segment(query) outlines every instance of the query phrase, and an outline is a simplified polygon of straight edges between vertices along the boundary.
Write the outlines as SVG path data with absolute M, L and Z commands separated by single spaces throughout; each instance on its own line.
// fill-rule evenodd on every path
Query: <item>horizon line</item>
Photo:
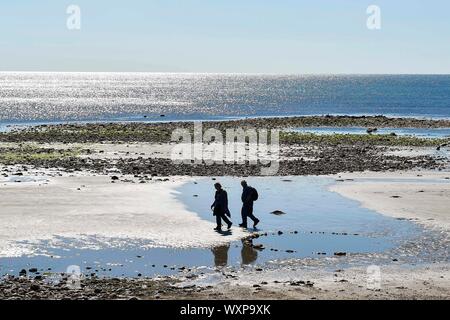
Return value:
M 106 74 L 111 73 L 120 73 L 127 74 L 125 73 L 148 74 L 177 74 L 196 75 L 194 74 L 205 75 L 262 75 L 285 76 L 329 76 L 340 75 L 344 76 L 346 75 L 359 76 L 382 75 L 396 75 L 400 76 L 417 75 L 441 75 L 446 76 L 450 75 L 450 73 L 319 73 L 284 73 L 262 72 L 204 72 L 186 71 L 182 72 L 170 71 L 54 71 L 16 70 L 15 71 L 9 70 L 0 70 L 0 73 L 87 73 L 102 73 Z

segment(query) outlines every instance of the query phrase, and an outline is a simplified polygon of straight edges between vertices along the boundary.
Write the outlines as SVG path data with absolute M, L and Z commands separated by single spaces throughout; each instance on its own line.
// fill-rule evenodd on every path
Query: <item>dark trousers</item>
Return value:
M 253 213 L 253 203 L 249 204 L 244 204 L 241 211 L 242 221 L 242 225 L 245 227 L 247 227 L 247 218 L 250 218 L 254 223 L 260 220 L 254 216 Z
M 222 219 L 227 225 L 231 224 L 231 222 L 228 218 L 224 213 L 217 213 L 215 214 L 216 218 L 217 227 L 220 228 L 221 228 L 222 224 Z

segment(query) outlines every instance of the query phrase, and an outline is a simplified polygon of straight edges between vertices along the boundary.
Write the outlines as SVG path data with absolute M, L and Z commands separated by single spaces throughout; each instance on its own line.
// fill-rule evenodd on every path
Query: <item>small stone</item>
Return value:
M 40 286 L 37 284 L 32 284 L 30 288 L 31 290 L 35 291 L 39 291 L 40 290 Z

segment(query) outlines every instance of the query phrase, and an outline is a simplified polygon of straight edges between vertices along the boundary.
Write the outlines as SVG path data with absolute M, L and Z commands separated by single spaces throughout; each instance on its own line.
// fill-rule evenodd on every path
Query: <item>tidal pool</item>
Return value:
M 91 237 L 89 247 L 75 238 L 58 238 L 51 241 L 40 241 L 33 243 L 33 254 L 9 258 L 0 258 L 0 274 L 18 274 L 21 269 L 37 268 L 39 273 L 65 272 L 70 265 L 78 265 L 83 273 L 101 276 L 125 276 L 130 277 L 164 275 L 170 275 L 190 270 L 212 270 L 216 267 L 235 267 L 263 265 L 269 262 L 305 258 L 322 259 L 332 257 L 339 251 L 348 255 L 382 253 L 394 248 L 407 241 L 415 239 L 423 232 L 423 228 L 409 221 L 391 218 L 363 208 L 357 203 L 328 190 L 329 185 L 335 183 L 334 178 L 314 177 L 253 177 L 246 178 L 249 184 L 257 188 L 260 196 L 255 205 L 255 215 L 259 217 L 261 222 L 257 229 L 248 229 L 249 235 L 256 230 L 261 236 L 253 241 L 253 245 L 245 240 L 235 241 L 210 249 L 198 248 L 181 249 L 153 247 L 147 240 L 99 239 Z M 210 207 L 213 200 L 215 182 L 220 182 L 228 193 L 231 213 L 235 228 L 240 222 L 241 191 L 240 178 L 223 177 L 216 180 L 209 178 L 198 178 L 189 180 L 177 189 L 177 199 L 183 203 L 189 211 L 197 213 L 202 219 L 214 221 Z M 237 229 L 222 232 L 224 240 Z M 275 215 L 270 212 L 281 210 L 286 214 Z M 24 240 L 23 245 L 31 245 Z
M 384 135 L 394 133 L 399 136 L 412 136 L 422 138 L 446 138 L 450 137 L 450 128 L 378 128 L 376 132 L 371 134 L 380 134 Z M 310 127 L 306 128 L 296 128 L 291 130 L 295 132 L 306 133 L 311 133 L 324 135 L 341 134 L 367 134 L 367 128 L 359 127 Z

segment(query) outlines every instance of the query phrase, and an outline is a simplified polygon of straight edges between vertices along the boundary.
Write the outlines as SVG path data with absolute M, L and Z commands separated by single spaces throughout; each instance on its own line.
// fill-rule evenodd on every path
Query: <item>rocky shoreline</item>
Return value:
M 179 294 L 181 290 L 172 285 L 178 281 L 169 278 L 160 280 L 144 279 L 102 278 L 92 277 L 86 278 L 80 281 L 79 286 L 74 284 L 66 274 L 61 274 L 57 282 L 51 282 L 51 279 L 41 276 L 37 276 L 33 278 L 24 276 L 18 277 L 11 276 L 0 279 L 0 300 L 42 300 L 40 299 L 59 300 L 73 299 L 80 300 L 100 300 L 109 299 L 134 300 L 148 298 L 156 299 L 174 297 Z
M 215 299 L 226 300 L 250 300 L 279 299 L 288 300 L 295 299 L 312 300 L 323 299 L 356 300 L 360 299 L 415 300 L 419 299 L 432 300 L 449 300 L 448 291 L 449 282 L 447 265 L 437 264 L 430 266 L 417 266 L 415 271 L 399 266 L 381 266 L 383 273 L 381 288 L 369 288 L 367 282 L 366 267 L 358 267 L 346 269 L 305 271 L 300 277 L 287 279 L 274 280 L 272 272 L 263 270 L 256 271 L 259 276 L 252 272 L 241 274 L 220 272 L 232 281 L 203 286 L 188 283 L 173 277 L 152 278 L 110 278 L 88 277 L 81 279 L 75 288 L 67 275 L 61 274 L 57 283 L 48 281 L 45 277 L 10 276 L 0 279 L 0 300 L 185 300 L 211 300 Z M 415 276 L 410 276 L 413 271 Z
M 153 123 L 137 122 L 127 123 L 98 123 L 76 124 L 61 124 L 41 125 L 15 129 L 5 132 L 0 132 L 0 142 L 15 142 L 34 141 L 43 143 L 58 142 L 66 143 L 81 142 L 79 143 L 106 141 L 122 143 L 127 142 L 170 142 L 173 130 L 178 129 L 184 129 L 193 130 L 193 122 L 157 122 Z M 349 127 L 382 128 L 450 128 L 450 120 L 432 120 L 409 118 L 391 118 L 383 116 L 307 116 L 301 117 L 253 118 L 239 120 L 209 121 L 202 123 L 203 130 L 214 128 L 223 132 L 227 129 L 235 129 L 239 128 L 246 129 L 252 128 L 257 129 L 282 129 L 306 127 Z
M 170 159 L 119 159 L 114 161 L 102 159 L 76 158 L 65 158 L 52 160 L 34 160 L 28 161 L 24 164 L 37 168 L 57 168 L 62 171 L 69 172 L 86 171 L 97 174 L 109 174 L 130 175 L 146 180 L 156 177 L 179 176 L 261 176 L 261 168 L 267 166 L 260 164 L 255 165 L 221 164 L 209 165 L 204 163 L 200 164 L 179 164 L 175 166 Z M 320 155 L 320 160 L 316 161 L 294 160 L 280 161 L 280 166 L 277 175 L 281 176 L 304 175 L 323 175 L 336 174 L 342 172 L 369 171 L 407 170 L 419 168 L 424 169 L 438 169 L 443 165 L 433 158 L 428 156 L 421 156 L 404 159 L 404 157 L 375 155 L 371 152 L 356 150 L 345 150 L 345 158 L 340 157 L 340 153 L 332 152 Z M 28 170 L 25 165 L 20 170 L 5 168 L 1 171 L 5 177 Z
M 208 165 L 204 162 L 200 164 L 185 163 L 175 166 L 169 158 L 155 158 L 136 153 L 125 152 L 114 159 L 102 157 L 101 151 L 90 148 L 89 143 L 106 144 L 158 143 L 169 145 L 171 133 L 176 128 L 193 129 L 193 124 L 186 122 L 170 123 L 112 123 L 45 125 L 0 133 L 0 143 L 10 143 L 9 147 L 0 146 L 0 165 L 25 165 L 40 168 L 58 168 L 68 172 L 85 170 L 99 174 L 106 174 L 112 171 L 122 174 L 131 174 L 143 176 L 168 176 L 172 175 L 201 176 L 237 176 L 260 175 L 263 164 L 220 164 Z M 416 168 L 431 169 L 439 169 L 443 164 L 435 157 L 420 155 L 412 157 L 404 157 L 385 154 L 391 147 L 424 147 L 437 148 L 441 145 L 447 143 L 449 139 L 423 139 L 411 137 L 399 137 L 391 135 L 336 135 L 324 136 L 287 132 L 283 132 L 280 137 L 281 148 L 278 175 L 324 175 L 342 172 L 404 170 Z M 287 128 L 299 126 L 322 125 L 344 126 L 349 125 L 403 127 L 407 126 L 430 127 L 450 127 L 450 120 L 422 120 L 409 118 L 365 117 L 324 116 L 318 117 L 265 118 L 241 120 L 206 122 L 203 126 L 203 131 L 213 127 L 222 131 L 231 128 Z M 77 143 L 77 149 L 69 148 L 56 150 L 50 146 L 55 143 L 65 145 Z M 34 148 L 26 145 L 30 143 L 35 143 Z M 42 144 L 51 145 L 43 149 Z

